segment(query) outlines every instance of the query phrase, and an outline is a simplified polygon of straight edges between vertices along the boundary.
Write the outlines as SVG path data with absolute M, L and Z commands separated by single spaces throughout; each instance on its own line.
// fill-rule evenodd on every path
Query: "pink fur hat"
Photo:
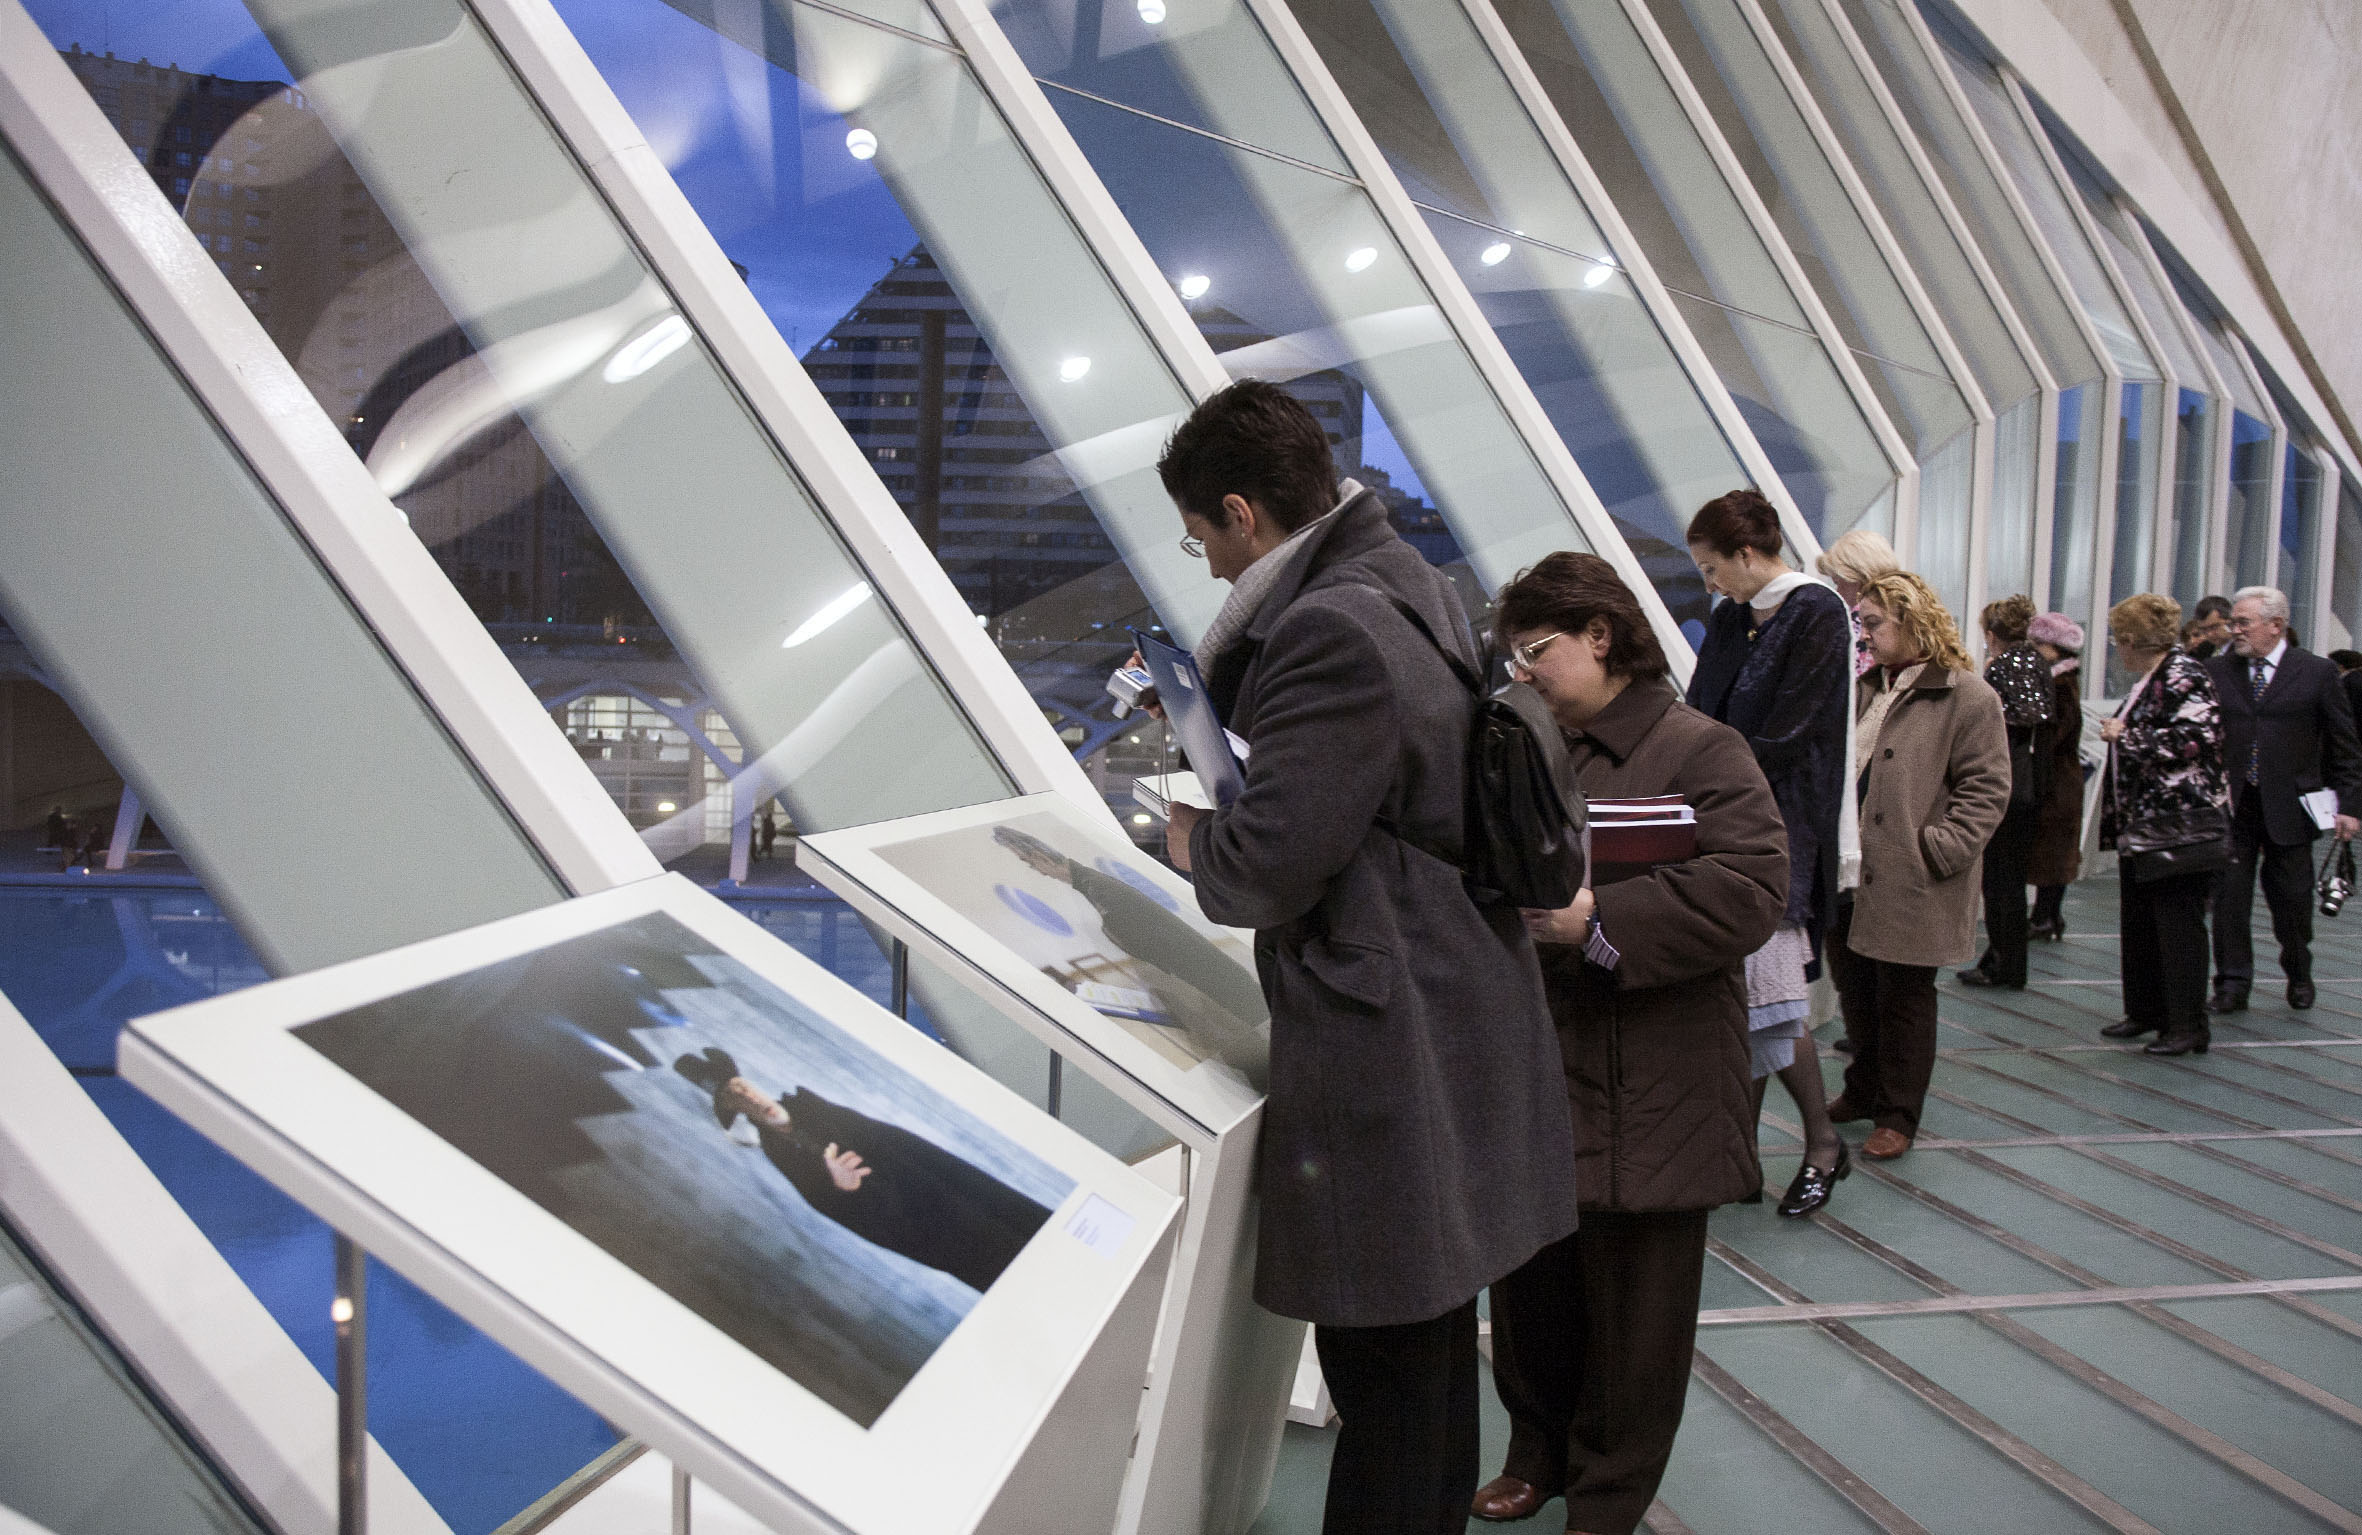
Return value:
M 2029 625 L 2028 636 L 2031 640 L 2047 643 L 2071 654 L 2079 654 L 2083 647 L 2085 637 L 2083 627 L 2061 612 L 2046 612 L 2033 619 Z

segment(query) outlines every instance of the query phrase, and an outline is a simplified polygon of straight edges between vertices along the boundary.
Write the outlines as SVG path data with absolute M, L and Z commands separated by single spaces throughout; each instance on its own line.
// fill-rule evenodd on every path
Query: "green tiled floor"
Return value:
M 1940 1062 L 1919 1145 L 1903 1160 L 1857 1172 L 1819 1219 L 1781 1222 L 1767 1205 L 1718 1211 L 1691 1405 L 1650 1526 L 1662 1535 L 1884 1530 L 1956 1535 L 2114 1531 L 2362 1531 L 2362 913 L 2318 924 L 2319 1006 L 2303 1014 L 2286 1009 L 2261 906 L 2255 918 L 2263 973 L 2251 1011 L 2218 1023 L 2210 1055 L 2167 1061 L 2102 1040 L 2097 1029 L 2118 1017 L 2114 882 L 2092 881 L 2070 892 L 2067 941 L 2035 946 L 2033 984 L 2021 992 L 1971 992 L 1944 978 Z M 1308 1535 L 1317 1529 L 1331 1433 L 1290 1426 L 1272 1498 L 1255 1535 Z M 1796 1144 L 1775 1091 L 1763 1133 L 1767 1185 L 1776 1193 L 1794 1172 Z M 1485 1475 L 1497 1468 L 1508 1427 L 1486 1381 Z M 1562 1528 L 1555 1502 L 1524 1529 Z

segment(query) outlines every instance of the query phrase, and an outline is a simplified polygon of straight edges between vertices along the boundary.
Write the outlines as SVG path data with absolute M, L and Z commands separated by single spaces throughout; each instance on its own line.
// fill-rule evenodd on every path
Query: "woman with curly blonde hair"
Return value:
M 1859 681 L 1853 778 L 1858 799 L 1863 864 L 1860 887 L 1840 917 L 1829 947 L 1833 976 L 1855 1052 L 1831 1117 L 1839 1122 L 1876 1121 L 1863 1154 L 1883 1161 L 1910 1150 L 1935 1062 L 1937 969 L 1973 953 L 1980 854 L 2006 814 L 2012 781 L 2002 706 L 1997 693 L 1976 674 L 1949 611 L 1915 572 L 1892 572 L 1867 582 L 1856 612 L 1879 665 Z

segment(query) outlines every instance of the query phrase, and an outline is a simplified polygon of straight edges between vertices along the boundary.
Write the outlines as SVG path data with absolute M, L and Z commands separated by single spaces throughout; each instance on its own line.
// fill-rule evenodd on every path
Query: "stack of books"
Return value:
M 1686 861 L 1696 855 L 1696 814 L 1678 794 L 1631 798 L 1587 799 L 1587 823 L 1584 839 L 1589 885 L 1594 888 L 1639 875 L 1658 865 Z

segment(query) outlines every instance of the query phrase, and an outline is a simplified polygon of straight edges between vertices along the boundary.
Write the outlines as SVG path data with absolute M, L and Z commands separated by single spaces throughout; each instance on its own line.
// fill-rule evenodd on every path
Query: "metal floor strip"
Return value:
M 2304 1130 L 2239 1130 L 2212 1132 L 2130 1131 L 2119 1133 L 2067 1134 L 2030 1133 L 2024 1136 L 1984 1139 L 1919 1136 L 1914 1143 L 1916 1149 L 1979 1149 L 2084 1144 L 2203 1143 L 2260 1140 L 2296 1140 L 2362 1137 L 2362 1129 L 2327 1128 Z M 2015 1118 L 1965 1098 L 1964 1104 L 1973 1104 L 1980 1115 L 2008 1120 Z
M 2362 1275 L 2184 1285 L 2124 1286 L 2004 1295 L 1940 1295 L 1923 1299 L 1853 1302 L 1803 1302 L 1768 1306 L 1716 1308 L 1699 1313 L 1700 1327 L 1749 1326 L 1897 1316 L 1947 1315 L 1986 1311 L 2008 1311 L 2218 1299 L 2268 1295 L 2362 1290 Z
M 1929 1531 L 1710 1358 L 1701 1350 L 1693 1356 L 1693 1374 L 1718 1396 L 1888 1535 L 1933 1535 Z
M 1841 1320 L 1822 1319 L 1815 1322 L 1817 1329 L 2025 1472 L 2123 1535 L 2158 1535 L 2162 1532 L 1972 1405 Z M 1709 1238 L 1709 1252 L 1759 1288 L 1793 1306 L 1810 1306 L 1810 1298 L 1720 1240 Z

